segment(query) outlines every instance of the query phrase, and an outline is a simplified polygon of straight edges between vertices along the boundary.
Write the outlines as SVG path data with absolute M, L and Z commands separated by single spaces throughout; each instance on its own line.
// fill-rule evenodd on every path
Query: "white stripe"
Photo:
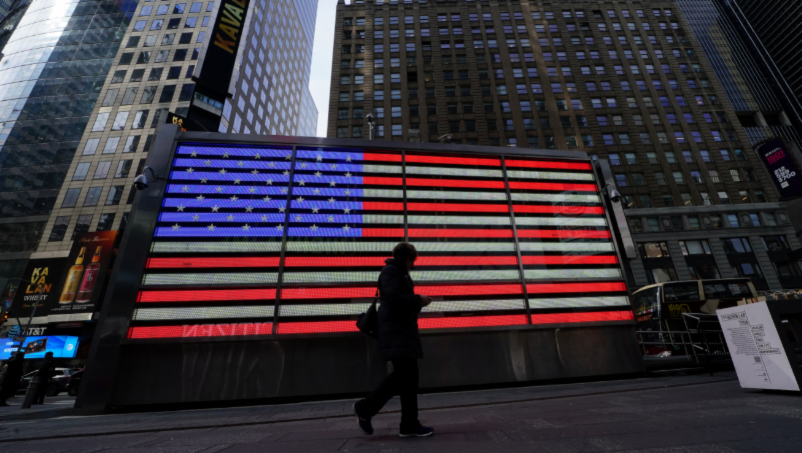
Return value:
M 473 217 L 453 216 L 422 216 L 410 215 L 408 218 L 408 224 L 442 225 L 446 224 L 467 225 L 511 225 L 511 221 L 509 217 L 493 217 L 477 216 Z
M 181 320 L 204 319 L 247 318 L 272 318 L 274 314 L 274 306 L 220 306 L 218 307 L 169 308 L 153 308 L 139 309 L 135 310 L 133 319 L 138 321 L 159 320 Z
M 473 301 L 459 301 L 433 302 L 428 306 L 423 308 L 422 312 L 444 312 L 467 311 L 511 310 L 521 310 L 525 309 L 524 301 L 519 299 L 511 300 L 495 300 Z
M 363 173 L 402 173 L 402 168 L 400 165 L 396 166 L 386 165 L 363 165 Z
M 386 253 L 388 258 L 392 255 L 392 250 L 399 241 L 395 239 L 387 242 L 336 242 L 330 240 L 326 242 L 308 242 L 287 240 L 287 251 L 294 252 L 328 253 L 337 252 L 381 252 Z
M 507 201 L 506 194 L 502 192 L 459 192 L 437 191 L 407 190 L 407 199 L 437 199 L 460 200 L 503 201 Z
M 410 239 L 419 252 L 470 252 L 474 253 L 487 252 L 515 252 L 514 242 L 497 242 L 477 243 L 455 242 L 446 243 L 444 242 L 426 242 Z
M 514 222 L 518 225 L 529 225 L 552 226 L 607 226 L 606 219 L 602 218 L 586 218 L 564 217 L 516 217 Z
M 151 253 L 207 253 L 230 252 L 234 253 L 251 252 L 270 252 L 281 253 L 281 242 L 279 237 L 277 241 L 261 242 L 158 242 L 152 244 Z
M 473 177 L 480 177 L 495 178 L 502 179 L 503 175 L 501 170 L 476 169 L 468 168 L 450 168 L 428 167 L 423 167 L 407 166 L 406 169 L 407 174 L 414 175 L 456 176 Z
M 511 300 L 462 301 L 434 302 L 421 311 L 427 313 L 457 312 L 468 311 L 513 310 L 521 310 L 525 309 L 524 301 L 519 299 Z M 364 313 L 369 307 L 370 303 L 356 303 L 352 304 L 291 304 L 281 305 L 280 312 L 280 317 L 301 316 L 354 315 Z
M 525 269 L 524 272 L 526 280 L 537 279 L 579 278 L 621 278 L 621 273 L 619 269 L 533 269 Z
M 362 223 L 375 224 L 403 224 L 404 220 L 402 215 L 362 215 Z
M 214 284 L 276 284 L 278 273 L 186 273 L 184 274 L 144 274 L 143 281 L 143 285 L 191 285 Z
M 620 297 L 604 297 L 582 298 L 539 299 L 534 299 L 530 298 L 529 303 L 531 309 L 571 308 L 604 307 L 629 306 L 628 297 L 622 296 Z
M 403 200 L 403 190 L 387 189 L 363 189 L 363 197 L 368 198 L 388 198 L 399 199 L 399 201 Z
M 587 181 L 594 181 L 593 173 L 569 173 L 540 171 L 530 171 L 508 170 L 508 178 L 528 179 L 549 180 L 564 180 Z
M 292 304 L 282 305 L 280 308 L 280 317 L 307 316 L 323 316 L 346 315 L 355 315 L 363 313 L 369 308 L 370 304 L 366 303 L 355 303 L 353 304 L 306 304 L 298 305 Z
M 521 251 L 542 252 L 608 252 L 614 250 L 612 242 L 596 242 L 558 243 L 536 242 L 519 242 Z
M 568 202 L 591 203 L 597 204 L 600 203 L 600 199 L 598 195 L 574 195 L 554 193 L 550 194 L 528 193 L 522 193 L 512 192 L 511 195 L 513 201 L 524 201 L 547 202 Z
M 378 279 L 380 271 L 371 271 L 333 272 L 293 272 L 285 271 L 283 275 L 283 282 L 290 284 L 321 283 L 359 283 L 366 282 L 375 283 Z M 411 276 L 414 281 L 421 282 L 460 281 L 469 280 L 520 280 L 519 270 L 483 270 L 481 271 L 412 271 Z

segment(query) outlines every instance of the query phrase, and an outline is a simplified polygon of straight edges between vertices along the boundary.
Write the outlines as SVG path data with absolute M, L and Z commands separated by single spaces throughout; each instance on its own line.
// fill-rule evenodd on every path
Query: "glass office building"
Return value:
M 141 171 L 158 125 L 164 122 L 168 111 L 185 117 L 194 94 L 193 72 L 202 46 L 214 21 L 215 1 L 145 0 L 107 1 L 38 0 L 32 3 L 7 41 L 0 64 L 0 290 L 19 275 L 29 257 L 66 255 L 75 233 L 123 229 L 134 198 L 132 179 Z M 256 134 L 315 135 L 317 112 L 308 89 L 317 1 L 251 0 L 248 7 L 249 24 L 240 50 L 241 62 L 234 70 L 238 88 L 226 104 L 220 130 Z

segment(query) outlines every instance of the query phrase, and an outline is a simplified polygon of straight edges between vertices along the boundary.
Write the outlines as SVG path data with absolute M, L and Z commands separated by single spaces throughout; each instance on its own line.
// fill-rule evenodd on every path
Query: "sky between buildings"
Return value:
M 332 62 L 334 33 L 336 12 L 337 0 L 319 0 L 312 60 L 310 83 L 310 90 L 318 110 L 317 137 L 326 137 L 328 116 L 329 94 Z

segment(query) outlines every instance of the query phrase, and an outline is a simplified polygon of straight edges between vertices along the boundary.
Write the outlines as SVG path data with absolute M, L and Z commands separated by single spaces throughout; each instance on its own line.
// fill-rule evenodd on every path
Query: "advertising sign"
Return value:
M 21 345 L 26 359 L 30 359 L 43 358 L 47 352 L 53 352 L 54 358 L 74 358 L 78 347 L 78 337 L 70 336 L 34 336 L 21 339 Z M 20 347 L 20 341 L 17 339 L 5 338 L 0 341 L 0 360 L 8 360 Z
M 777 330 L 766 303 L 762 302 L 718 310 L 717 312 L 738 378 L 742 388 L 782 390 L 800 390 Z
M 793 157 L 790 150 L 781 138 L 775 138 L 755 146 L 755 150 L 760 156 L 764 164 L 769 171 L 772 179 L 779 191 L 782 198 L 787 198 L 802 193 L 802 174 Z
M 50 315 L 94 312 L 101 293 L 109 263 L 113 255 L 117 231 L 102 231 L 104 232 L 84 233 L 75 239 L 70 255 L 64 266 L 71 266 L 63 272 L 61 290 L 56 298 L 51 298 L 48 311 Z
M 238 49 L 242 36 L 250 0 L 222 0 L 219 6 L 217 16 L 211 31 L 211 38 L 205 48 L 205 52 L 200 61 L 194 79 L 198 84 L 208 88 L 225 97 L 227 93 L 236 61 Z
M 68 267 L 68 261 L 64 258 L 50 258 L 48 259 L 33 259 L 29 261 L 15 294 L 9 313 L 9 317 L 22 320 L 30 317 L 36 304 L 35 317 L 47 316 L 49 308 L 58 298 L 61 292 L 63 271 Z

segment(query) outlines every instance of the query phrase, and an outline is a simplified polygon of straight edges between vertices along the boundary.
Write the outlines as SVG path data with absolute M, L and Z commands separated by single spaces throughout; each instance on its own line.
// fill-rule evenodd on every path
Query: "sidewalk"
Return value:
M 16 416 L 5 410 L 0 415 L 0 450 L 33 453 L 77 452 L 176 453 L 246 452 L 305 453 L 348 451 L 392 453 L 401 452 L 527 452 L 562 453 L 608 451 L 664 453 L 705 452 L 798 452 L 802 443 L 802 398 L 795 395 L 742 390 L 732 372 L 713 375 L 671 377 L 425 395 L 420 397 L 421 421 L 436 428 L 435 437 L 422 439 L 398 439 L 398 400 L 393 399 L 384 412 L 374 419 L 375 435 L 365 437 L 356 428 L 351 412 L 352 400 L 219 409 L 108 415 L 88 417 L 68 415 L 69 409 L 52 412 L 55 418 L 27 419 L 34 414 Z

